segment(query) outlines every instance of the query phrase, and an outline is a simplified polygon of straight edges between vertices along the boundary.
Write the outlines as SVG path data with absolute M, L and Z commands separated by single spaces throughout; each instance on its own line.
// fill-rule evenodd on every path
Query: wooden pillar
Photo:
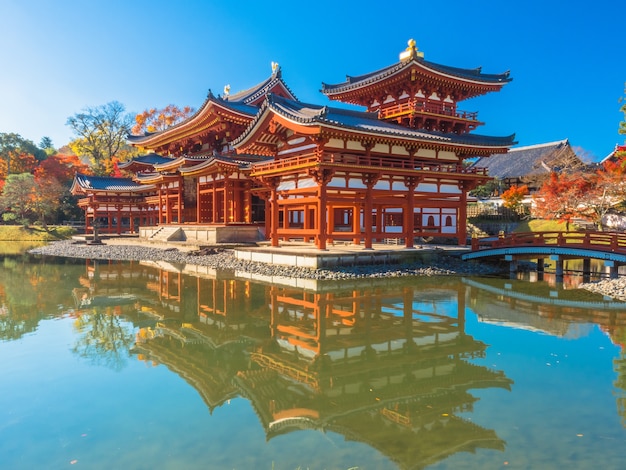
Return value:
M 366 187 L 363 216 L 364 230 L 365 231 L 364 244 L 364 249 L 372 249 L 373 237 L 373 227 L 374 223 L 373 210 L 373 188 L 379 178 L 379 174 L 369 174 L 363 175 L 363 182 Z M 379 228 L 381 226 L 377 224 Z
M 404 221 L 403 225 L 403 229 L 405 236 L 405 248 L 414 248 L 414 230 L 415 226 L 414 222 L 415 214 L 415 189 L 419 181 L 417 177 L 405 177 L 404 183 L 407 188 L 407 202 L 403 209 L 403 216 Z
M 327 233 L 327 211 L 332 215 L 332 209 L 327 207 L 327 186 L 325 181 L 323 181 L 319 184 L 318 195 L 317 224 L 317 249 L 324 250 L 326 249 Z
M 212 208 L 211 221 L 213 224 L 217 223 L 217 182 L 215 176 L 213 177 L 212 186 Z
M 302 222 L 304 231 L 307 232 L 310 228 L 310 221 L 311 213 L 310 215 L 311 210 L 308 204 L 306 204 L 303 209 L 303 220 Z M 306 244 L 310 241 L 310 237 L 308 235 L 304 235 L 303 239 Z
M 245 182 L 242 189 L 243 193 L 243 200 L 244 208 L 243 221 L 248 224 L 252 223 L 252 199 L 250 189 L 251 191 L 251 186 L 250 182 Z
M 231 182 L 227 173 L 224 176 L 223 201 L 223 222 L 227 225 L 230 221 L 230 217 L 231 213 L 230 208 L 231 203 L 230 192 Z
M 277 189 L 280 182 L 280 177 L 272 177 L 264 180 L 264 184 L 270 189 L 270 195 L 268 199 L 269 211 L 266 210 L 266 236 L 271 239 L 271 247 L 278 247 L 279 245 L 278 233 L 279 217 L 279 208 L 278 193 Z
M 163 206 L 162 197 L 162 186 L 160 183 L 158 186 L 158 224 L 162 226 L 163 220 L 163 212 L 162 210 Z
M 459 246 L 467 246 L 467 190 L 461 184 L 461 191 L 460 202 L 457 213 L 457 227 L 456 225 L 457 241 Z
M 119 235 L 121 235 L 122 227 L 121 206 L 119 205 L 118 204 L 116 208 L 117 210 L 117 226 L 116 233 Z
M 196 223 L 199 223 L 198 224 L 202 222 L 201 217 L 201 213 L 202 199 L 200 177 L 199 177 L 197 178 L 196 179 L 196 193 L 197 197 L 196 204 Z
M 353 245 L 360 245 L 361 233 L 361 204 L 354 204 L 352 211 L 353 211 L 352 230 L 354 234 L 353 237 Z
M 265 231 L 266 239 L 269 239 L 271 234 L 271 218 L 272 214 L 271 209 L 271 203 L 270 201 L 271 195 L 266 195 L 265 200 L 264 198 L 265 210 L 265 222 L 264 220 L 265 227 Z
M 171 225 L 172 221 L 172 210 L 170 198 L 170 193 L 169 182 L 166 188 L 166 196 L 165 200 L 166 206 L 166 223 Z
M 177 222 L 180 224 L 184 222 L 183 217 L 183 178 L 181 177 L 178 182 L 177 195 Z

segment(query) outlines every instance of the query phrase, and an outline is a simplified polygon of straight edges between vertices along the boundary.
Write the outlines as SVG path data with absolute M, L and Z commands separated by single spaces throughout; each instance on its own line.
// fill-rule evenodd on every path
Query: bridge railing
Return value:
M 608 232 L 587 231 L 583 232 L 528 232 L 512 233 L 504 235 L 502 234 L 497 237 L 493 237 L 478 239 L 479 238 L 472 239 L 472 251 L 488 248 L 511 247 L 530 246 L 528 245 L 541 246 L 552 245 L 560 247 L 584 248 L 602 251 L 619 252 L 626 253 L 626 234 L 617 232 Z

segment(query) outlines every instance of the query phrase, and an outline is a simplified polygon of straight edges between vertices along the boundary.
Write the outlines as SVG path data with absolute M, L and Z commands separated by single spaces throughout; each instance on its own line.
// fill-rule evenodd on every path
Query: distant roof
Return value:
M 626 152 L 626 145 L 618 145 L 620 144 L 616 145 L 614 150 L 600 161 L 600 164 L 602 164 L 609 160 L 613 159 L 619 153 L 621 153 Z
M 269 94 L 262 110 L 244 133 L 232 143 L 236 146 L 245 140 L 249 132 L 268 110 L 272 111 L 295 123 L 302 125 L 317 125 L 324 124 L 331 127 L 337 127 L 370 134 L 384 135 L 394 137 L 434 141 L 441 143 L 506 147 L 514 144 L 514 135 L 503 137 L 493 137 L 474 134 L 465 134 L 461 135 L 414 129 L 378 119 L 377 113 L 364 112 L 326 106 L 308 104 L 274 95 Z
M 73 193 L 75 189 L 79 188 L 84 191 L 88 191 L 92 190 L 99 191 L 122 192 L 130 192 L 140 190 L 145 190 L 146 186 L 138 183 L 128 178 L 109 177 L 88 175 L 77 173 L 74 178 L 71 190 Z
M 558 141 L 514 148 L 511 148 L 507 154 L 494 155 L 478 159 L 472 166 L 478 168 L 487 168 L 489 176 L 496 177 L 501 179 L 522 177 L 549 173 L 552 169 L 551 163 L 561 152 L 571 148 L 568 139 Z

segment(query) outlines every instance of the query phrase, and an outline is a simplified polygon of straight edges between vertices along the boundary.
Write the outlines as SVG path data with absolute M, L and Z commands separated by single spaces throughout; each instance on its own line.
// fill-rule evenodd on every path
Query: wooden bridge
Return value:
M 521 259 L 538 259 L 537 271 L 543 271 L 544 259 L 548 258 L 556 262 L 556 276 L 563 275 L 563 261 L 567 259 L 583 259 L 583 274 L 590 274 L 590 259 L 602 260 L 611 278 L 617 278 L 619 266 L 626 265 L 626 233 L 586 231 L 584 232 L 538 232 L 502 234 L 497 237 L 472 239 L 471 252 L 462 255 L 463 260 L 473 260 L 493 258 L 500 259 L 510 262 L 510 269 L 512 273 L 517 271 L 517 261 Z

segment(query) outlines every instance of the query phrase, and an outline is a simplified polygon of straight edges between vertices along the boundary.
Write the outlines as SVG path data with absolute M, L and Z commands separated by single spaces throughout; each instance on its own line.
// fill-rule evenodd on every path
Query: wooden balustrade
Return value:
M 407 158 L 403 158 L 387 156 L 371 156 L 335 153 L 326 153 L 319 159 L 315 155 L 288 157 L 278 160 L 255 165 L 252 173 L 262 173 L 268 171 L 287 170 L 289 169 L 310 167 L 321 163 L 325 163 L 337 165 L 347 165 L 364 166 L 374 168 L 389 168 L 405 170 L 415 170 L 442 173 L 474 174 L 479 175 L 487 175 L 487 168 L 469 168 L 459 164 L 445 164 L 433 163 L 422 161 L 412 161 Z
M 560 247 L 594 249 L 594 250 L 626 253 L 626 234 L 613 232 L 595 232 L 588 231 L 584 232 L 535 232 L 513 233 L 505 235 L 501 235 L 497 238 L 472 239 L 472 250 L 476 251 L 482 248 L 517 247 L 530 245 L 537 246 L 556 246 Z
M 400 116 L 411 113 L 426 113 L 454 117 L 466 120 L 476 121 L 478 113 L 474 112 L 455 110 L 454 106 L 444 102 L 414 101 L 408 101 L 379 109 L 379 118 L 384 119 Z

